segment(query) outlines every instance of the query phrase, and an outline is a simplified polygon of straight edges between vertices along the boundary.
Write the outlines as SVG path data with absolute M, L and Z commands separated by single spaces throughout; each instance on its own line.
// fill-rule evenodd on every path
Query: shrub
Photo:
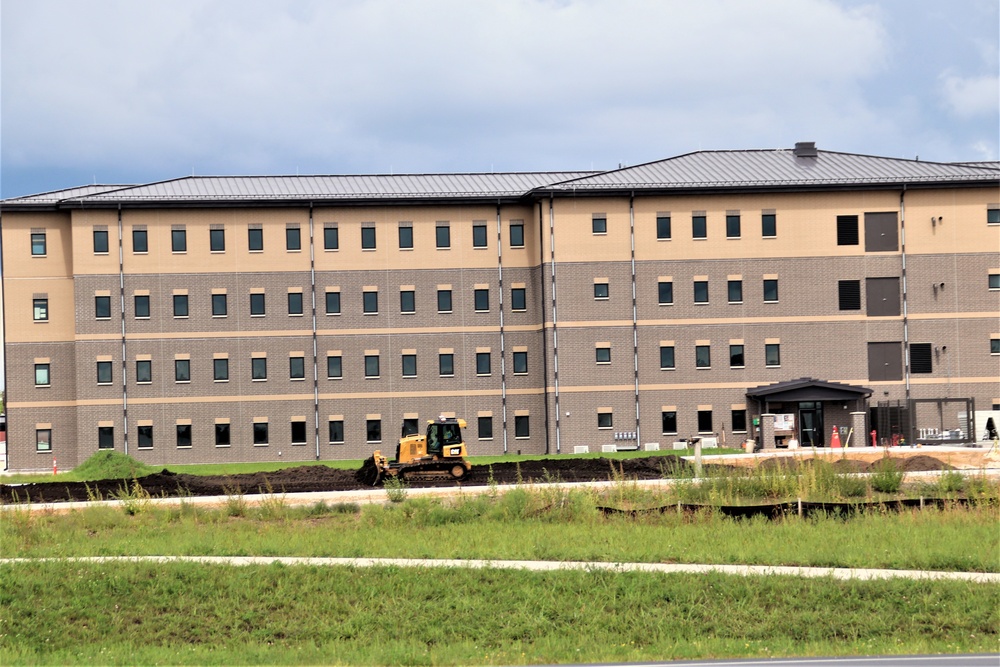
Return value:
M 89 481 L 109 479 L 133 479 L 147 475 L 155 471 L 155 469 L 142 463 L 131 457 L 114 451 L 104 450 L 95 453 L 78 466 L 72 470 L 73 476 L 81 481 Z
M 886 456 L 876 463 L 870 476 L 872 487 L 875 491 L 883 493 L 896 493 L 900 490 L 904 476 L 904 472 L 899 469 L 895 461 L 891 458 Z
M 406 500 L 407 494 L 405 481 L 397 476 L 388 476 L 383 481 L 383 487 L 386 492 L 388 500 L 393 503 L 401 503 Z
M 963 491 L 965 484 L 965 478 L 960 472 L 953 470 L 943 471 L 938 480 L 937 487 L 940 492 L 945 493 L 957 493 Z

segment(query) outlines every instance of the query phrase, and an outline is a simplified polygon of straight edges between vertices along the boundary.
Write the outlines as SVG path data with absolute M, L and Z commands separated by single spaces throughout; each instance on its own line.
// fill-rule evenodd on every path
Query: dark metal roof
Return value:
M 114 185 L 108 184 L 94 184 L 57 190 L 7 199 L 2 202 L 6 204 L 53 204 L 63 200 L 89 196 L 122 189 L 134 187 L 133 185 L 118 184 Z
M 748 397 L 760 400 L 764 399 L 775 402 L 786 401 L 853 400 L 870 396 L 873 392 L 871 388 L 853 386 L 840 383 L 819 380 L 814 378 L 804 377 L 749 389 L 746 393 Z

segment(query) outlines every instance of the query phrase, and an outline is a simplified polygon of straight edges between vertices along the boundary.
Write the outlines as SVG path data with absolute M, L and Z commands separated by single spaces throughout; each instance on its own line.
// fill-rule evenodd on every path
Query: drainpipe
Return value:
M 318 351 L 317 321 L 316 308 L 316 283 L 314 229 L 313 203 L 310 201 L 308 214 L 309 232 L 310 275 L 312 322 L 312 346 L 314 409 L 314 425 L 315 459 L 320 460 L 319 412 L 318 397 L 318 363 L 317 359 Z
M 542 371 L 544 418 L 545 446 L 545 454 L 550 454 L 549 435 L 551 423 L 551 412 L 549 407 L 548 384 L 549 354 L 548 347 L 545 341 L 545 331 L 544 327 L 545 315 L 544 295 L 545 285 L 542 275 L 544 263 L 544 234 L 543 229 L 544 215 L 541 201 L 536 203 L 538 214 L 539 244 L 539 273 L 540 277 L 538 284 L 542 296 L 538 299 L 539 309 L 538 317 L 541 325 L 540 329 L 542 337 L 541 345 L 543 372 Z
M 119 203 L 117 219 L 119 266 L 121 334 L 122 360 L 122 385 L 124 444 L 124 454 L 129 455 L 128 401 L 127 396 L 127 356 L 125 307 L 123 253 L 123 225 L 121 205 Z
M 559 383 L 558 374 L 558 333 L 557 302 L 554 219 L 554 199 L 550 194 L 549 205 L 549 228 L 551 292 L 553 330 L 553 366 L 554 388 L 555 428 L 556 440 L 556 454 L 561 453 L 561 434 L 560 429 L 561 423 Z
M 900 243 L 902 267 L 901 271 L 902 293 L 903 333 L 905 396 L 908 404 L 911 395 L 911 373 L 908 328 L 908 317 L 906 261 L 905 216 L 905 204 L 906 184 L 904 184 L 900 195 Z M 909 441 L 913 443 L 912 434 L 907 434 Z
M 501 204 L 498 200 L 496 208 L 497 242 L 498 264 L 499 310 L 499 322 L 501 365 L 501 408 L 503 453 L 507 455 L 508 449 L 506 390 L 505 355 L 504 303 L 503 267 L 502 262 L 502 237 Z
M 632 293 L 632 319 L 633 341 L 634 373 L 635 430 L 637 447 L 641 441 L 639 382 L 637 318 L 637 298 L 635 244 L 634 190 L 630 195 L 629 207 L 630 221 L 631 265 Z

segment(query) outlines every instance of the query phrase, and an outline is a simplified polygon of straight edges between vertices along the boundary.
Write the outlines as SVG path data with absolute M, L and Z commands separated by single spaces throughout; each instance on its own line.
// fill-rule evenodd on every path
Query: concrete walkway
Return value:
M 282 557 L 264 556 L 254 557 L 194 556 L 111 556 L 107 557 L 33 558 L 0 559 L 0 566 L 15 563 L 62 562 L 97 563 L 129 562 L 178 563 L 195 563 L 238 566 L 279 564 L 295 566 L 393 567 L 457 568 L 550 571 L 561 570 L 698 574 L 715 573 L 743 576 L 794 576 L 812 578 L 831 578 L 845 580 L 875 580 L 901 578 L 911 579 L 968 581 L 978 583 L 1000 583 L 1000 573 L 961 572 L 910 570 L 804 567 L 753 565 L 634 563 L 554 561 L 362 558 Z

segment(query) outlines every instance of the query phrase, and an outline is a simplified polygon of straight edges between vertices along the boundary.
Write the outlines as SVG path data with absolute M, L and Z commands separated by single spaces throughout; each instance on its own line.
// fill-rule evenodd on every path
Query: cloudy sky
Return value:
M 703 149 L 789 147 L 809 139 L 830 150 L 945 161 L 1000 158 L 999 13 L 997 0 L 423 0 L 3 0 L 0 6 L 0 196 L 8 197 L 89 183 L 136 183 L 196 174 L 377 173 L 614 168 Z

